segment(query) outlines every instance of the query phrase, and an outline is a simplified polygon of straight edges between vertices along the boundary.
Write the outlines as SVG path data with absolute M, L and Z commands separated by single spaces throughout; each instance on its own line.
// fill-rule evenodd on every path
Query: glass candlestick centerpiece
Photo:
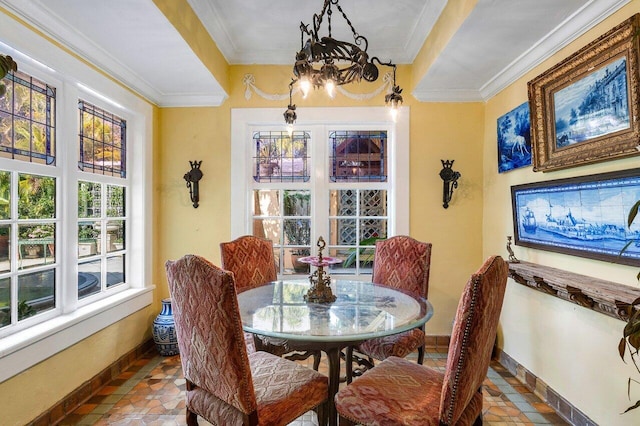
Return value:
M 331 279 L 329 275 L 325 274 L 324 267 L 332 264 L 341 263 L 343 260 L 333 257 L 323 257 L 322 252 L 326 244 L 322 236 L 317 241 L 318 252 L 318 256 L 309 256 L 298 259 L 299 262 L 306 263 L 318 268 L 309 277 L 311 286 L 304 298 L 305 302 L 316 303 L 331 303 L 335 301 L 336 297 L 332 292 L 330 285 Z

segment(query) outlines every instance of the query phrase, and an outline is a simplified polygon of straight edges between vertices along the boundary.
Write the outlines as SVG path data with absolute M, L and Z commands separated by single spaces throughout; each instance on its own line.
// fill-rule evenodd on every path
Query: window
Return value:
M 323 124 L 315 124 L 318 120 L 310 119 L 314 124 L 299 123 L 290 137 L 281 124 L 273 125 L 267 119 L 263 125 L 258 117 L 268 115 L 271 110 L 234 110 L 232 116 L 232 163 L 246 166 L 243 174 L 232 169 L 233 192 L 243 187 L 247 188 L 247 197 L 238 197 L 232 208 L 242 209 L 246 214 L 232 215 L 232 229 L 234 236 L 251 234 L 273 240 L 280 275 L 309 274 L 309 266 L 296 261 L 299 257 L 317 253 L 315 242 L 322 235 L 327 243 L 325 254 L 343 259 L 342 263 L 331 266 L 331 274 L 370 275 L 373 257 L 373 247 L 377 239 L 400 233 L 407 233 L 407 219 L 408 203 L 406 196 L 407 167 L 396 167 L 399 162 L 406 164 L 408 123 L 394 123 L 388 118 L 378 119 L 382 112 L 377 108 L 353 108 L 354 121 L 348 120 L 341 110 L 321 109 Z M 355 124 L 345 125 L 345 119 Z M 305 116 L 313 115 L 306 111 Z
M 115 286 L 126 284 L 125 268 L 126 264 L 125 240 L 126 234 L 126 181 L 119 185 L 108 184 L 100 176 L 126 177 L 126 121 L 112 113 L 99 108 L 81 99 L 78 104 L 79 112 L 78 169 L 94 175 L 90 177 L 98 181 L 78 180 L 78 193 L 78 279 L 77 295 L 79 299 L 105 292 Z
M 152 303 L 152 289 L 146 286 L 150 271 L 149 240 L 151 235 L 150 192 L 148 187 L 151 177 L 152 106 L 62 50 L 54 48 L 36 34 L 26 29 L 19 28 L 10 37 L 18 37 L 45 57 L 40 58 L 48 67 L 0 42 L 1 49 L 15 58 L 20 71 L 6 76 L 7 94 L 0 99 L 0 345 L 3 349 L 0 358 L 0 382 L 5 380 Z M 79 81 L 91 82 L 91 88 L 81 85 Z M 131 252 L 136 252 L 136 262 L 131 261 Z

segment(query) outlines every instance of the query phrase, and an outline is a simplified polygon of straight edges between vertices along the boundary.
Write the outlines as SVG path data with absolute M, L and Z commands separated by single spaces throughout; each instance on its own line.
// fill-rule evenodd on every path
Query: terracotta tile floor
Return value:
M 155 352 L 150 352 L 132 365 L 124 372 L 63 420 L 60 425 L 156 425 L 160 426 L 185 425 L 184 379 L 182 375 L 179 356 L 167 357 L 158 356 Z M 503 367 L 496 362 L 492 362 L 484 388 L 484 408 L 483 417 L 485 425 L 563 425 L 567 424 L 547 405 L 527 389 Z M 444 369 L 446 354 L 432 349 L 426 354 L 424 364 L 432 367 Z M 292 423 L 297 426 L 317 425 L 314 413 L 309 413 Z M 324 360 L 319 370 L 326 372 L 326 364 Z M 210 425 L 206 421 L 199 419 L 200 425 Z M 310 366 L 310 360 L 302 362 Z

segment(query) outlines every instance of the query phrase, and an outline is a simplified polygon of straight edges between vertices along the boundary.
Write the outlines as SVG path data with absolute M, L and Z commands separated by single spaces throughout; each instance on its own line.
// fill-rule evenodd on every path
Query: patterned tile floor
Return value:
M 185 383 L 181 369 L 179 356 L 161 357 L 154 352 L 150 352 L 131 366 L 63 420 L 59 425 L 148 425 L 169 426 L 186 424 L 184 394 Z M 483 390 L 484 398 L 483 420 L 485 425 L 563 425 L 567 424 L 547 405 L 531 392 L 497 362 L 492 362 Z M 434 368 L 444 369 L 446 354 L 433 348 L 426 354 L 424 364 Z M 297 426 L 317 425 L 314 413 L 308 413 L 291 424 Z M 326 372 L 327 364 L 324 360 L 319 370 Z M 199 419 L 200 425 L 210 425 L 206 421 Z

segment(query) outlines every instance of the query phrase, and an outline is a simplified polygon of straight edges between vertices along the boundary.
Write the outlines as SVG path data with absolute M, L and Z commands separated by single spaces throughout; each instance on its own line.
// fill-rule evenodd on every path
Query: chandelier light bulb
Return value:
M 325 88 L 329 97 L 333 99 L 335 95 L 335 84 L 333 80 L 331 79 L 330 79 L 325 82 Z
M 302 78 L 301 78 L 299 82 L 299 86 L 302 92 L 303 98 L 304 99 L 305 99 L 310 91 L 311 87 L 311 83 L 308 78 L 304 77 Z
M 390 114 L 392 119 L 394 123 L 397 121 L 398 111 L 397 107 L 393 106 L 390 109 Z
M 293 123 L 289 123 L 291 124 L 287 124 L 286 129 L 287 127 L 287 132 L 290 138 L 292 137 L 294 129 L 294 127 Z

